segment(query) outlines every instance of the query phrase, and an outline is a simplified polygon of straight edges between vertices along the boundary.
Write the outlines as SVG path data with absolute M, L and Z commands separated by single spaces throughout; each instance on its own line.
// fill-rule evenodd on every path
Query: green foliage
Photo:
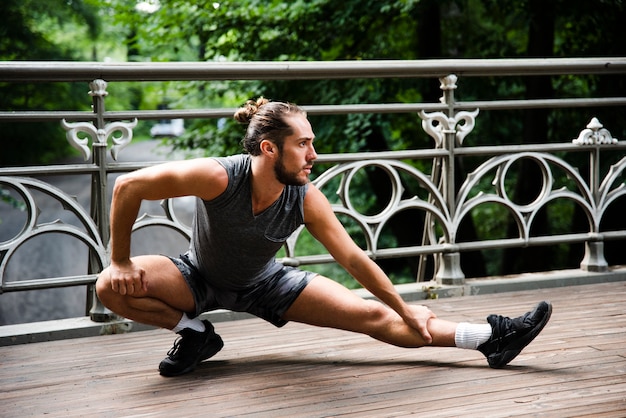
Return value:
M 93 39 L 99 31 L 99 21 L 96 17 L 94 5 L 86 1 L 74 0 L 51 0 L 44 2 L 33 0 L 3 0 L 0 4 L 0 13 L 3 17 L 3 24 L 0 28 L 0 60 L 79 60 L 90 56 L 89 40 Z M 2 125 L 0 165 L 20 165 L 48 162 L 65 156 L 71 151 L 59 124 L 47 123 L 8 123 Z M 88 86 L 76 83 L 38 84 L 22 84 L 0 83 L 0 110 L 88 110 L 89 104 L 87 93 Z
M 378 59 L 415 58 L 414 18 L 405 13 L 418 2 L 400 2 L 354 1 L 334 2 L 326 0 L 285 2 L 281 1 L 198 1 L 193 4 L 180 0 L 161 0 L 159 9 L 153 13 L 141 16 L 141 25 L 129 1 L 115 0 L 110 2 L 122 24 L 135 36 L 128 40 L 144 58 L 156 61 L 172 61 L 172 51 L 176 51 L 178 60 L 195 59 L 216 61 Z M 188 104 L 237 106 L 248 98 L 262 95 L 274 99 L 294 101 L 301 105 L 321 103 L 368 103 L 404 101 L 410 96 L 420 99 L 415 81 L 380 80 L 357 80 L 342 80 L 196 83 L 180 90 Z M 395 138 L 414 137 L 419 133 L 415 115 L 409 120 L 403 116 L 401 124 L 392 122 L 395 116 L 365 115 L 321 116 L 314 119 L 321 152 L 344 152 L 368 149 L 367 137 L 372 134 L 372 125 L 385 131 L 385 135 Z M 238 152 L 241 129 L 238 125 L 200 121 L 192 125 L 193 133 L 173 142 L 183 148 L 190 145 L 203 148 L 209 154 L 220 152 Z M 400 37 L 388 35 L 390 26 L 406 34 Z M 391 144 L 385 144 L 382 148 L 389 149 Z
M 144 2 L 133 0 L 4 0 L 0 5 L 5 23 L 0 29 L 0 59 L 53 60 L 209 61 L 353 60 L 451 58 L 489 58 L 543 56 L 626 56 L 626 47 L 621 37 L 625 5 L 621 0 L 586 1 L 580 0 L 556 0 L 551 2 L 483 0 L 295 0 L 291 1 L 273 0 L 151 0 Z M 112 83 L 106 109 L 154 109 L 165 103 L 172 108 L 236 107 L 250 97 L 264 96 L 271 99 L 292 101 L 301 105 L 324 104 L 436 102 L 441 94 L 436 80 L 408 79 L 354 79 L 342 80 L 241 81 L 146 83 Z M 626 137 L 622 108 L 592 109 L 558 109 L 530 119 L 525 111 L 482 111 L 473 132 L 465 140 L 466 146 L 507 144 L 529 142 L 569 142 L 594 115 L 618 138 Z M 320 153 L 431 148 L 432 140 L 422 131 L 417 115 L 354 115 L 310 117 L 318 138 L 316 145 Z M 626 90 L 626 80 L 621 76 L 551 76 L 544 90 L 533 91 L 534 80 L 527 77 L 460 78 L 456 94 L 459 101 L 564 97 L 621 96 Z M 25 124 L 3 129 L 1 164 L 22 164 L 50 159 L 68 151 L 60 127 L 42 124 Z M 55 109 L 86 109 L 89 105 L 85 85 L 0 85 L 0 110 L 49 109 L 52 96 Z M 231 119 L 187 121 L 187 134 L 170 142 L 178 149 L 202 149 L 208 156 L 239 152 L 243 129 Z M 506 237 L 506 210 L 488 205 L 478 208 L 468 219 L 477 237 Z M 377 211 L 385 191 L 373 185 L 380 179 L 377 173 L 368 173 L 355 184 L 355 198 L 364 211 Z M 545 211 L 553 231 L 563 231 L 573 222 L 575 209 L 557 202 Z M 514 175 L 507 182 L 507 191 L 523 200 L 519 177 Z M 400 245 L 403 241 L 397 229 L 392 228 L 384 236 L 386 246 Z M 466 158 L 457 166 L 468 173 L 481 162 L 478 158 Z M 546 121 L 543 131 L 529 129 L 528 121 Z M 498 271 L 499 254 L 489 261 L 488 272 Z M 389 272 L 399 277 L 409 275 L 404 267 Z M 412 163 L 420 169 L 430 173 L 429 163 Z M 573 159 L 571 165 L 585 167 L 587 162 Z M 150 10 L 138 7 L 142 3 L 155 6 Z M 567 181 L 556 177 L 555 183 Z

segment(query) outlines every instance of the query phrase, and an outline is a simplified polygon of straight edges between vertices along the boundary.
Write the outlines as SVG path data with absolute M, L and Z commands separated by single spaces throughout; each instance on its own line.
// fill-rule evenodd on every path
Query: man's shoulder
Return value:
M 329 204 L 328 200 L 322 191 L 320 191 L 313 183 L 309 183 L 303 187 L 303 196 L 304 210 L 307 211 L 313 210 L 317 212 L 324 206 Z
M 226 168 L 233 166 L 235 167 L 240 166 L 249 166 L 251 161 L 250 155 L 246 154 L 236 154 L 232 155 L 219 157 L 208 157 L 211 159 L 216 161 Z
M 228 176 L 231 180 L 247 178 L 251 170 L 251 160 L 249 155 L 245 154 L 241 154 L 237 155 L 233 155 L 225 157 L 216 158 L 216 161 L 225 169 L 228 174 Z

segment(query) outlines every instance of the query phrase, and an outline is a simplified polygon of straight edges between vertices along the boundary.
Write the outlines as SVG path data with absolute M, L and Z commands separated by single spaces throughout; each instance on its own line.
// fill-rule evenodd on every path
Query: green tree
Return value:
M 620 39 L 625 6 L 621 0 L 586 1 L 490 0 L 341 0 L 239 0 L 207 1 L 166 0 L 138 2 L 134 0 L 51 0 L 44 5 L 35 0 L 5 0 L 0 6 L 9 23 L 0 29 L 0 59 L 103 59 L 106 53 L 130 60 L 174 61 L 345 60 L 526 57 L 625 56 L 625 45 Z M 208 82 L 166 83 L 158 89 L 147 83 L 125 89 L 125 93 L 110 95 L 133 108 L 154 108 L 162 100 L 175 107 L 237 106 L 248 98 L 260 96 L 309 104 L 389 103 L 394 102 L 435 102 L 441 94 L 436 80 L 406 79 L 353 79 L 345 80 Z M 575 136 L 591 116 L 596 116 L 620 139 L 626 135 L 619 108 L 594 109 L 592 115 L 585 109 L 482 112 L 474 132 L 466 140 L 467 146 L 560 141 Z M 319 152 L 345 152 L 432 147 L 432 141 L 423 133 L 416 115 L 387 115 L 363 114 L 343 116 L 315 116 L 312 121 L 320 139 L 317 144 Z M 457 93 L 460 100 L 514 99 L 624 95 L 624 77 L 591 76 L 555 77 L 461 78 Z M 576 266 L 581 255 L 551 248 L 552 255 L 539 257 L 531 249 L 498 254 L 488 267 L 480 253 L 463 255 L 463 268 L 467 275 L 500 274 L 509 269 L 527 271 Z M 40 87 L 0 85 L 0 108 L 5 109 L 48 109 L 49 96 L 69 98 L 55 105 L 75 109 L 85 105 L 85 86 L 60 85 Z M 202 148 L 212 155 L 238 152 L 242 129 L 231 120 L 214 121 L 198 120 L 189 125 L 188 134 L 172 142 L 178 148 Z M 30 138 L 63 137 L 57 133 L 44 133 L 41 124 L 28 124 L 19 135 L 3 129 L 3 144 L 9 144 L 2 156 L 19 155 L 2 164 L 32 160 Z M 494 213 L 478 213 L 463 225 L 462 237 L 486 239 L 495 233 L 491 226 L 501 228 L 502 221 L 491 222 Z M 420 223 L 398 218 L 388 238 L 393 245 L 418 244 Z M 373 169 L 362 184 L 380 198 L 362 200 L 366 211 L 376 211 L 378 201 L 385 201 L 388 191 L 384 177 Z M 537 174 L 530 165 L 521 167 L 512 189 L 518 201 L 527 201 L 533 193 L 529 179 Z M 539 218 L 536 234 L 547 233 L 577 222 L 577 214 L 573 209 L 566 220 L 555 221 L 548 211 Z M 407 263 L 383 262 L 388 271 L 404 272 L 415 269 L 415 259 Z M 480 161 L 465 159 L 458 163 L 460 179 Z M 66 43 L 67 32 L 83 31 L 79 42 Z M 38 158 L 59 148 L 39 145 Z M 120 56 L 119 40 L 126 46 Z M 409 230 L 405 224 L 416 225 L 417 230 Z M 575 161 L 584 170 L 584 162 Z
M 597 2 L 550 0 L 497 1 L 493 0 L 401 0 L 381 2 L 374 0 L 347 0 L 340 2 L 325 0 L 269 1 L 265 0 L 207 1 L 160 0 L 160 9 L 146 17 L 137 35 L 141 42 L 141 51 L 154 60 L 172 60 L 172 50 L 183 56 L 195 55 L 202 60 L 327 60 L 537 57 L 624 55 L 624 44 L 618 39 L 625 6 L 618 0 Z M 192 84 L 183 98 L 193 103 L 237 105 L 247 98 L 262 95 L 275 99 L 294 101 L 302 105 L 324 103 L 371 103 L 436 101 L 440 94 L 436 80 L 353 80 L 277 81 Z M 431 142 L 421 130 L 415 115 L 364 115 L 313 117 L 320 152 L 344 152 L 431 147 Z M 473 135 L 467 139 L 468 145 L 481 145 L 486 137 L 490 144 L 559 141 L 576 134 L 590 116 L 583 110 L 582 109 L 482 112 Z M 601 94 L 624 94 L 624 81 L 616 77 L 526 77 L 462 79 L 458 93 L 461 100 L 547 98 L 558 96 L 590 97 Z M 567 267 L 580 262 L 580 255 L 539 257 L 531 250 L 510 250 L 500 263 L 487 269 L 480 253 L 464 255 L 464 271 L 470 276 L 507 272 L 509 267 L 518 271 L 528 271 Z M 203 148 L 211 155 L 237 151 L 241 128 L 228 120 L 225 124 L 199 121 L 189 135 L 176 141 L 177 146 Z M 534 192 L 528 179 L 538 174 L 531 165 L 521 167 L 514 189 L 517 201 L 527 201 Z M 415 244 L 416 231 L 407 231 L 404 220 L 399 218 L 393 233 L 398 244 Z M 554 222 L 547 211 L 538 218 L 535 234 L 542 234 L 561 227 L 562 222 Z M 609 126 L 624 130 L 615 109 L 599 109 L 597 115 Z M 479 232 L 471 221 L 464 224 L 463 237 L 470 239 L 477 234 L 491 234 L 478 214 Z M 383 180 L 375 173 L 369 173 L 369 186 L 384 201 L 387 191 Z M 476 163 L 468 159 L 459 162 L 459 179 Z M 553 258 L 562 259 L 560 266 L 554 266 Z M 375 199 L 365 205 L 377 205 Z
M 79 60 L 91 58 L 93 51 L 89 42 L 96 38 L 100 27 L 94 2 L 77 0 L 52 0 L 45 2 L 34 0 L 3 0 L 0 4 L 0 13 L 3 17 L 3 24 L 0 28 L 0 59 L 10 61 L 25 60 Z M 0 155 L 0 165 L 20 165 L 46 162 L 69 155 L 70 149 L 59 123 L 6 123 L 2 125 L 0 139 L 3 151 Z M 89 102 L 85 99 L 88 86 L 78 83 L 44 83 L 38 84 L 0 83 L 0 110 L 62 110 L 89 109 Z M 73 34 L 76 40 L 85 39 L 84 43 L 69 42 L 68 34 Z

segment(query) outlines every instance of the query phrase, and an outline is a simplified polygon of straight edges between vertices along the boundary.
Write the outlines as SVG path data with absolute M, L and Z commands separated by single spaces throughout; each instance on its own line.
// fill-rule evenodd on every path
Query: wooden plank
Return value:
M 401 416 L 416 414 L 427 416 L 626 416 L 626 313 L 626 282 L 424 301 L 440 316 L 451 320 L 483 321 L 492 311 L 514 316 L 526 312 L 540 299 L 551 299 L 554 305 L 553 317 L 543 333 L 507 369 L 491 370 L 482 355 L 474 351 L 431 347 L 414 350 L 391 347 L 361 335 L 294 324 L 278 329 L 256 318 L 215 325 L 225 341 L 225 349 L 193 373 L 176 378 L 164 378 L 158 375 L 157 366 L 176 338 L 169 331 L 161 330 L 5 347 L 0 347 L 0 403 L 3 417 L 43 416 L 248 416 L 252 417 Z

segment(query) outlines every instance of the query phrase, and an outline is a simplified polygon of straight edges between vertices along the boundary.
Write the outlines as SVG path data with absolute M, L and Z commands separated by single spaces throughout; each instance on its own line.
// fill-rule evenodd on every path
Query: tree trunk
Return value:
M 529 30 L 527 53 L 528 57 L 549 57 L 554 55 L 555 8 L 552 1 L 530 0 L 528 4 Z M 502 274 L 549 270 L 553 266 L 554 254 L 554 247 L 530 247 L 526 249 L 516 248 L 509 249 L 505 252 L 502 267 Z M 514 194 L 515 203 L 525 204 L 533 201 L 541 189 L 543 179 L 537 164 L 526 159 L 521 162 Z M 523 143 L 532 143 L 547 139 L 549 110 L 544 109 L 526 109 L 524 113 Z M 553 98 L 553 90 L 550 77 L 538 76 L 525 78 L 526 94 L 526 99 L 545 98 Z M 544 235 L 549 232 L 549 221 L 547 217 L 547 211 L 542 210 L 534 220 L 532 230 L 532 236 Z M 518 236 L 517 225 L 511 219 L 508 236 Z

